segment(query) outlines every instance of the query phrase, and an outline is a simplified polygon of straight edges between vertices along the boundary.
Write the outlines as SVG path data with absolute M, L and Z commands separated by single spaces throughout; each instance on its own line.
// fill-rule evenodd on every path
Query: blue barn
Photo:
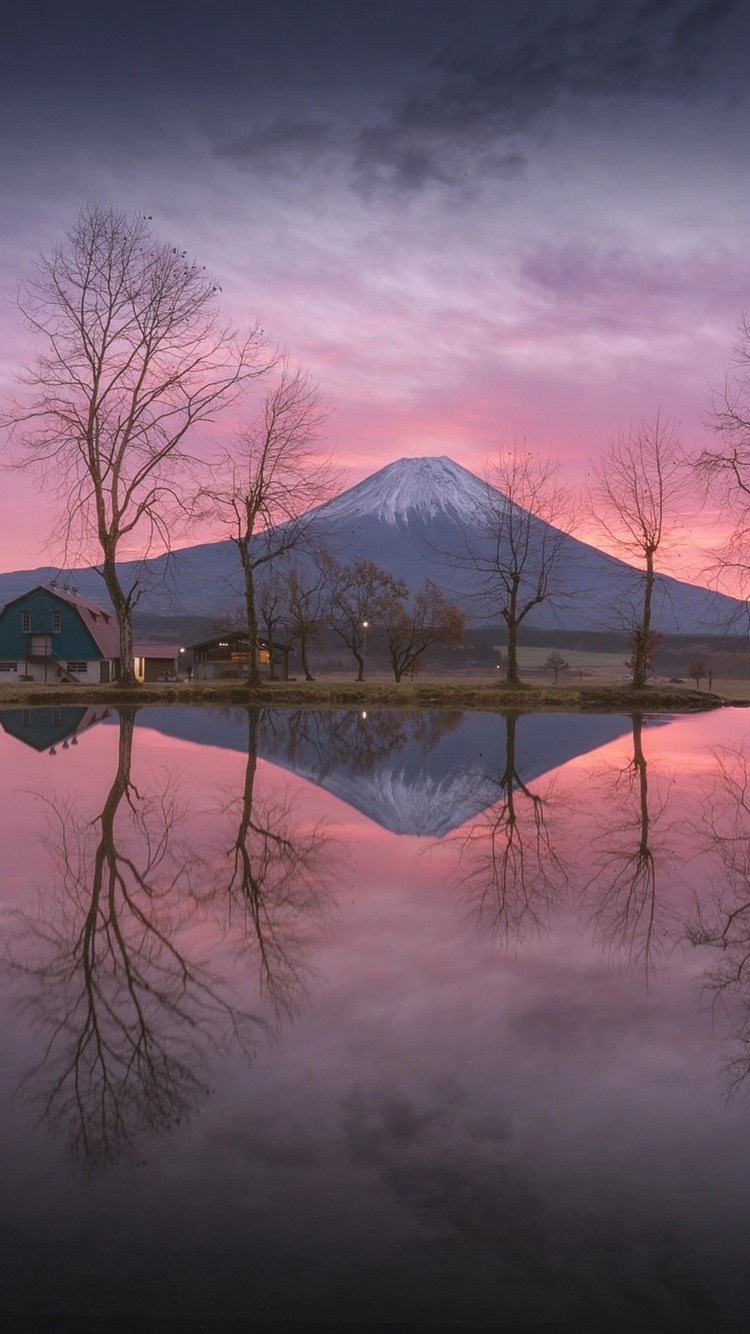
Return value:
M 74 590 L 53 585 L 41 585 L 7 603 L 0 612 L 0 681 L 12 679 L 46 682 L 74 681 L 89 684 L 110 683 L 119 675 L 119 631 L 114 613 L 84 598 Z

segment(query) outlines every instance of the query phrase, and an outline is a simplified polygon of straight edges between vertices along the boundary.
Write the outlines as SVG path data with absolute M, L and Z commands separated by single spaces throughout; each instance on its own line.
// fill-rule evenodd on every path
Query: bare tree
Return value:
M 501 451 L 487 466 L 485 477 L 487 488 L 485 518 L 480 520 L 480 535 L 477 542 L 456 556 L 459 564 L 472 573 L 476 589 L 475 601 L 485 617 L 504 620 L 508 635 L 506 683 L 515 687 L 520 684 L 518 664 L 518 639 L 521 626 L 534 609 L 547 602 L 559 601 L 565 593 L 561 558 L 567 538 L 560 526 L 571 522 L 571 492 L 559 482 L 556 465 L 549 459 L 538 459 L 524 450 Z
M 317 388 L 301 369 L 291 370 L 283 360 L 277 384 L 268 392 L 256 420 L 241 432 L 235 444 L 224 451 L 213 471 L 213 480 L 201 490 L 204 515 L 225 525 L 239 553 L 242 573 L 242 596 L 249 642 L 251 683 L 259 681 L 257 643 L 258 638 L 257 571 L 299 547 L 305 534 L 310 509 L 328 498 L 335 480 L 331 454 L 321 447 L 321 431 L 329 410 L 322 402 Z
M 747 591 L 747 576 L 750 565 L 750 318 L 746 314 L 741 319 L 731 361 L 722 388 L 713 394 L 710 421 L 719 439 L 716 448 L 703 450 L 696 461 L 696 469 L 707 488 L 721 504 L 724 513 L 730 517 L 733 526 L 730 538 L 717 557 L 720 570 L 738 578 L 743 596 Z
M 570 664 L 559 651 L 553 650 L 547 656 L 544 663 L 544 668 L 553 672 L 555 684 L 557 685 L 560 671 L 568 670 Z
M 750 566 L 750 317 L 744 315 L 740 322 L 731 360 L 722 387 L 713 394 L 709 420 L 717 436 L 715 447 L 703 450 L 696 461 L 696 472 L 709 494 L 720 506 L 721 516 L 730 526 L 730 536 L 717 553 L 714 571 L 720 582 L 727 576 L 730 582 L 729 592 L 739 591 L 744 599 L 748 595 Z
M 396 579 L 373 562 L 362 558 L 353 560 L 350 565 L 344 566 L 329 554 L 322 562 L 328 586 L 327 610 L 329 626 L 352 652 L 358 667 L 357 681 L 363 681 L 365 673 L 364 651 L 368 626 L 380 630 L 390 614 L 395 601 L 402 603 L 408 596 L 408 589 L 404 581 Z
M 696 679 L 696 689 L 700 690 L 700 681 L 709 677 L 709 669 L 705 659 L 696 656 L 691 662 L 688 668 L 689 677 Z
M 654 594 L 658 577 L 655 560 L 677 518 L 684 514 L 687 473 L 676 424 L 663 421 L 658 411 L 653 422 L 643 421 L 623 432 L 609 445 L 592 471 L 589 499 L 592 515 L 608 545 L 629 562 L 638 562 L 642 567 L 639 592 L 627 615 L 632 655 L 629 663 L 634 688 L 645 686 L 649 656 L 653 648 L 653 612 Z
M 421 658 L 428 648 L 438 643 L 462 644 L 464 631 L 464 616 L 461 610 L 445 596 L 438 586 L 428 579 L 414 599 L 409 609 L 398 599 L 394 598 L 385 618 L 385 635 L 388 655 L 396 682 L 400 682 L 404 674 L 416 671 Z
M 327 593 L 325 572 L 319 563 L 294 563 L 286 569 L 287 607 L 286 626 L 291 645 L 298 645 L 303 672 L 307 681 L 314 680 L 308 658 L 308 649 L 311 642 L 320 632 L 325 618 L 325 606 Z
M 634 617 L 632 623 L 632 628 L 628 637 L 629 657 L 625 660 L 624 665 L 631 673 L 642 672 L 644 684 L 653 667 L 655 655 L 662 641 L 661 634 L 650 629 L 646 629 L 645 625 Z
M 19 292 L 18 306 L 30 328 L 43 340 L 43 348 L 20 378 L 28 393 L 4 414 L 3 423 L 20 446 L 10 466 L 35 469 L 60 498 L 59 518 L 53 538 L 66 564 L 95 559 L 119 623 L 121 681 L 133 686 L 132 613 L 142 590 L 142 562 L 125 578 L 120 560 L 124 546 L 137 547 L 140 557 L 169 550 L 176 515 L 180 515 L 191 463 L 187 448 L 193 430 L 239 400 L 246 381 L 265 372 L 270 358 L 257 325 L 241 338 L 220 322 L 215 283 L 186 252 L 155 239 L 148 219 L 92 204 L 82 208 L 62 240 L 37 260 L 34 275 Z
M 286 622 L 288 615 L 288 593 L 287 580 L 279 569 L 271 565 L 265 567 L 265 571 L 258 583 L 258 608 L 268 647 L 269 665 L 269 679 L 276 680 L 275 646 L 280 629 Z

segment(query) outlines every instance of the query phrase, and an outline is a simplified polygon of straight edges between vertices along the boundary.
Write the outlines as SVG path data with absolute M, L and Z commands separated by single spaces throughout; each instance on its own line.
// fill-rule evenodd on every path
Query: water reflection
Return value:
M 504 748 L 499 756 L 488 755 L 494 762 L 494 768 L 485 767 L 477 778 L 485 790 L 491 781 L 495 799 L 489 809 L 454 835 L 459 849 L 459 877 L 475 908 L 480 928 L 507 942 L 521 943 L 531 932 L 540 932 L 546 924 L 552 907 L 560 903 L 570 877 L 564 854 L 555 835 L 554 821 L 562 815 L 561 803 L 554 800 L 554 783 L 547 783 L 543 793 L 532 788 L 521 772 L 517 740 L 518 728 L 523 719 L 511 713 L 504 720 Z
M 599 806 L 603 816 L 588 839 L 591 868 L 583 893 L 597 939 L 635 971 L 648 974 L 655 969 L 663 969 L 672 947 L 682 934 L 682 923 L 667 891 L 678 862 L 678 843 L 684 853 L 690 830 L 668 818 L 669 799 L 675 782 L 675 772 L 663 768 L 651 779 L 644 737 L 648 734 L 647 721 L 640 713 L 632 716 L 632 755 L 623 763 L 593 772 L 591 781 L 598 788 Z
M 225 793 L 217 812 L 223 817 L 207 848 L 194 856 L 204 881 L 198 900 L 220 913 L 225 912 L 239 950 L 256 954 L 261 986 L 271 1000 L 277 1014 L 294 1012 L 305 993 L 305 954 L 311 936 L 331 910 L 331 888 L 337 874 L 338 853 L 329 830 L 321 821 L 299 829 L 296 809 L 287 794 L 256 794 L 260 710 L 246 710 L 247 759 L 241 793 Z
M 506 724 L 503 715 L 416 710 L 408 713 L 394 709 L 313 711 L 262 709 L 258 721 L 258 755 L 313 782 L 391 832 L 441 838 L 496 803 L 498 793 L 495 755 L 504 753 Z M 526 783 L 623 735 L 629 729 L 627 718 L 605 715 L 548 714 L 519 716 L 515 727 L 516 769 Z M 142 722 L 160 733 L 198 744 L 245 750 L 245 726 L 243 710 L 223 711 L 174 707 L 142 710 Z
M 6 734 L 41 752 L 45 751 L 54 757 L 59 746 L 63 751 L 78 744 L 79 737 L 90 728 L 110 717 L 110 709 L 103 706 L 85 706 L 80 708 L 66 707 L 56 708 L 40 707 L 0 710 L 0 726 Z
M 135 710 L 120 712 L 116 771 L 101 808 L 95 813 L 75 795 L 44 786 L 35 792 L 45 817 L 48 880 L 31 909 L 16 909 L 5 959 L 20 988 L 22 1003 L 44 1041 L 44 1057 L 24 1080 L 23 1091 L 53 1127 L 64 1129 L 74 1153 L 90 1167 L 115 1159 L 146 1131 L 165 1129 L 187 1116 L 210 1092 L 210 1061 L 234 1043 L 248 1057 L 270 1024 L 237 991 L 221 958 L 222 939 L 228 940 L 246 972 L 257 965 L 261 985 L 278 1011 L 289 1011 L 300 997 L 303 983 L 304 923 L 312 913 L 319 917 L 334 866 L 323 831 L 317 827 L 297 836 L 291 806 L 254 801 L 257 715 L 249 714 L 247 767 L 241 796 L 228 796 L 222 809 L 232 828 L 230 849 L 214 856 L 189 836 L 191 811 L 181 794 L 179 773 L 165 768 L 155 772 L 145 787 L 132 778 Z
M 718 1038 L 735 1034 L 743 1061 L 750 1051 L 746 977 L 750 940 L 750 766 L 739 749 L 706 757 L 705 744 L 750 729 L 750 716 L 673 720 L 658 728 L 641 719 L 470 718 L 380 718 L 370 740 L 360 738 L 367 720 L 257 713 L 190 715 L 145 712 L 106 722 L 57 759 L 0 735 L 0 827 L 17 905 L 7 961 L 27 1010 L 5 1009 L 0 1060 L 14 1082 L 38 1041 L 43 1051 L 22 1092 L 88 1163 L 110 1165 L 104 1180 L 82 1181 L 44 1126 L 19 1116 L 19 1100 L 0 1117 L 1 1230 L 5 1257 L 0 1316 L 9 1328 L 228 1329 L 372 1324 L 638 1326 L 644 1317 L 676 1329 L 745 1317 L 750 1305 L 744 1238 L 749 1220 L 748 1109 L 716 1079 Z M 47 815 L 45 862 L 26 828 L 31 806 Z M 695 989 L 703 980 L 718 997 L 715 1031 L 701 1012 Z M 703 824 L 690 802 L 708 769 Z M 400 828 L 398 837 L 359 811 L 367 807 Z M 434 827 L 453 831 L 443 838 L 405 837 Z M 465 911 L 467 890 L 484 929 Z M 28 887 L 46 886 L 33 906 Z
M 703 799 L 698 816 L 698 827 L 707 859 L 703 867 L 706 878 L 687 924 L 687 937 L 694 946 L 703 947 L 700 957 L 709 951 L 711 958 L 701 976 L 703 993 L 710 999 L 719 1031 L 728 1032 L 733 1046 L 724 1068 L 731 1092 L 738 1092 L 750 1076 L 750 753 L 742 747 L 727 746 L 712 749 L 715 769 L 703 787 Z

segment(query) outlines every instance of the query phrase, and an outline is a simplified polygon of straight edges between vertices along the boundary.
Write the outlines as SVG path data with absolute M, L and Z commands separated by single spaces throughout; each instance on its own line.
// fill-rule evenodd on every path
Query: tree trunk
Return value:
M 315 679 L 309 668 L 306 651 L 307 645 L 307 637 L 304 635 L 300 635 L 300 657 L 303 670 L 306 681 L 310 682 Z
M 646 552 L 646 568 L 644 592 L 643 615 L 641 623 L 636 630 L 633 659 L 633 687 L 639 689 L 645 687 L 651 638 L 652 601 L 655 580 L 654 565 L 654 553 L 649 548 Z
M 238 541 L 238 545 L 243 569 L 245 586 L 244 593 L 246 624 L 248 635 L 249 661 L 248 679 L 251 685 L 258 685 L 260 681 L 258 662 L 258 624 L 255 595 L 254 572 L 246 542 Z
M 517 647 L 517 642 L 518 626 L 514 619 L 508 619 L 507 623 L 508 635 L 506 683 L 515 687 L 520 684 L 520 679 L 518 670 Z
M 518 686 L 520 682 L 517 653 L 519 620 L 518 615 L 518 586 L 521 578 L 517 577 L 512 581 L 507 608 L 502 615 L 507 625 L 508 635 L 507 662 L 506 683 L 511 686 Z
M 132 605 L 130 597 L 124 593 L 118 577 L 114 557 L 105 555 L 102 568 L 103 578 L 118 621 L 120 662 L 119 683 L 127 687 L 134 687 L 138 684 L 134 668 L 132 622 Z
M 357 682 L 362 682 L 364 679 L 364 660 L 361 654 L 357 650 L 353 648 L 352 651 L 358 666 L 358 673 L 356 679 Z
M 648 803 L 648 787 L 647 764 L 642 742 L 643 719 L 642 715 L 633 715 L 632 720 L 634 753 L 633 766 L 637 770 L 639 782 L 640 834 L 639 847 L 639 856 L 642 860 L 650 855 L 650 845 L 649 841 L 650 827 L 650 821 Z

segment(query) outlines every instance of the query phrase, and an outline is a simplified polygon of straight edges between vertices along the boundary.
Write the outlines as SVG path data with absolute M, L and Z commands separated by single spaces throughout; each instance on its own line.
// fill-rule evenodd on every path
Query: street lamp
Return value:
M 369 620 L 363 620 L 362 624 L 363 632 L 363 671 L 362 675 L 364 681 L 366 674 L 366 663 L 367 641 L 367 631 L 369 624 Z

